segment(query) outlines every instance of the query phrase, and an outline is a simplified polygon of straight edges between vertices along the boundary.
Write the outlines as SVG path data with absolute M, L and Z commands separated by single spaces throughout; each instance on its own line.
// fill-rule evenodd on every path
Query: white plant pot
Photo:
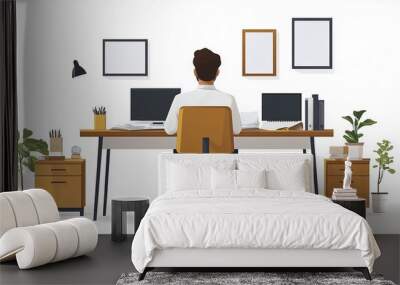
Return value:
M 384 213 L 387 206 L 388 198 L 388 192 L 382 192 L 378 193 L 376 192 L 372 192 L 372 204 L 373 212 L 376 213 Z
M 351 160 L 358 160 L 363 158 L 363 153 L 364 143 L 346 143 L 346 144 L 348 147 L 348 158 Z

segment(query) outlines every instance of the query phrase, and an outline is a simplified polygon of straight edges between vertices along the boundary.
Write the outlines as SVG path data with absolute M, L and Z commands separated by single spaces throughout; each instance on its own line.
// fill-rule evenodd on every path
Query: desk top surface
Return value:
M 235 137 L 333 137 L 334 133 L 333 129 L 317 130 L 274 130 L 252 129 L 244 129 L 239 135 L 235 135 Z M 173 137 L 176 135 L 170 135 L 166 134 L 164 130 L 160 129 L 144 130 L 114 130 L 108 129 L 104 130 L 86 129 L 80 129 L 80 137 Z

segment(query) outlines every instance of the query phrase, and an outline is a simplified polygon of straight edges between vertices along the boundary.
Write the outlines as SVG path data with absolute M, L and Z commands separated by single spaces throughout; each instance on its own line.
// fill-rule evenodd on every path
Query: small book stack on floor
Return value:
M 358 198 L 357 194 L 357 190 L 353 188 L 351 189 L 334 188 L 333 194 L 332 195 L 332 199 L 335 200 L 357 200 Z

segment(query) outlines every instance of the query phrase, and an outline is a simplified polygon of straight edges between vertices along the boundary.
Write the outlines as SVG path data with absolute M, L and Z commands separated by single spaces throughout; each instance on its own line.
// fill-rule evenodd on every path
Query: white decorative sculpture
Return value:
M 345 169 L 344 173 L 343 188 L 345 190 L 352 189 L 351 186 L 352 175 L 352 171 L 351 168 L 352 164 L 348 157 L 346 161 L 345 162 Z

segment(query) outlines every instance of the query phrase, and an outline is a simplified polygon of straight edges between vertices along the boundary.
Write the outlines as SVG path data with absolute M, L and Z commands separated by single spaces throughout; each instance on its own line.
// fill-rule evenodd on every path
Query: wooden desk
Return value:
M 98 137 L 98 143 L 97 168 L 96 175 L 94 209 L 94 220 L 97 220 L 97 212 L 99 188 L 102 154 L 103 149 L 107 149 L 106 158 L 105 181 L 103 211 L 103 215 L 106 215 L 110 153 L 110 149 L 175 149 L 176 139 L 175 135 L 168 135 L 162 130 L 135 130 L 131 131 L 119 130 L 103 130 L 83 129 L 79 131 L 81 137 Z M 316 194 L 318 194 L 318 187 L 315 152 L 315 137 L 333 137 L 334 131 L 330 129 L 324 130 L 307 131 L 303 130 L 280 130 L 245 129 L 238 135 L 234 136 L 235 148 L 239 149 L 302 149 L 305 154 L 308 148 L 313 156 L 314 184 L 314 189 Z
M 274 130 L 252 129 L 244 129 L 239 135 L 235 135 L 235 137 L 333 137 L 334 133 L 333 129 L 319 130 Z M 170 135 L 166 134 L 164 130 L 159 129 L 149 130 L 113 130 L 109 129 L 105 130 L 81 129 L 80 134 L 81 137 L 175 137 L 175 135 Z

